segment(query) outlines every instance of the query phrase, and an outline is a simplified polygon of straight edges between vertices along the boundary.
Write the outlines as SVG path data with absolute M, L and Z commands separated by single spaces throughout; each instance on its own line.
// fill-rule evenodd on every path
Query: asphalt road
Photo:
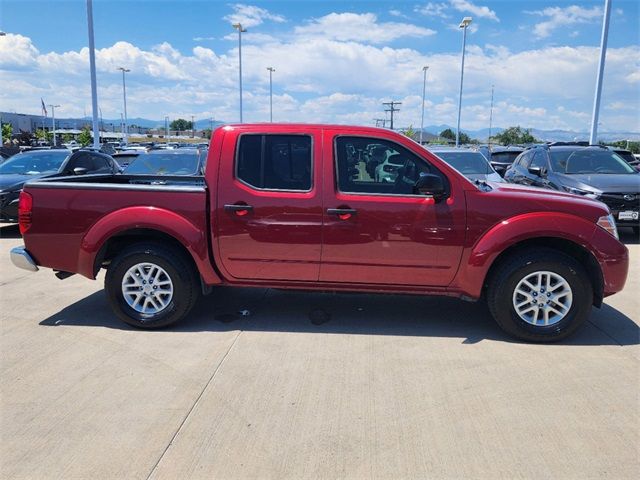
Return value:
M 573 338 L 556 345 L 533 345 L 514 342 L 500 332 L 484 306 L 448 299 L 405 296 L 312 294 L 258 289 L 220 289 L 202 300 L 186 322 L 168 331 L 154 332 L 136 331 L 119 322 L 109 309 L 100 281 L 94 282 L 75 276 L 60 282 L 47 269 L 34 274 L 13 268 L 6 252 L 21 241 L 14 227 L 0 228 L 0 478 L 86 479 L 405 478 L 640 478 L 640 245 L 628 233 L 623 237 L 631 251 L 632 267 L 626 290 L 608 299 L 601 310 L 594 309 L 589 322 Z

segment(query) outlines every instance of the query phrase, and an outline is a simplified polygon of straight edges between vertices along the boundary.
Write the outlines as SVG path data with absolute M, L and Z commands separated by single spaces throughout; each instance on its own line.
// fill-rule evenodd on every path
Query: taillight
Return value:
M 31 195 L 27 192 L 21 191 L 19 196 L 18 211 L 19 229 L 22 236 L 31 226 L 32 222 L 32 215 L 33 199 Z

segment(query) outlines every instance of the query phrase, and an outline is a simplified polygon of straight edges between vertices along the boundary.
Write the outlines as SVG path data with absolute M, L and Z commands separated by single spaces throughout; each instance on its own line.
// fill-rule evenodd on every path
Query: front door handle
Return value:
M 328 209 L 327 210 L 327 214 L 331 214 L 336 215 L 342 220 L 347 220 L 353 216 L 357 214 L 357 210 L 348 208 L 330 208 Z
M 240 216 L 246 216 L 249 212 L 253 210 L 253 206 L 244 204 L 224 204 L 224 210 L 226 211 L 235 213 L 235 215 Z

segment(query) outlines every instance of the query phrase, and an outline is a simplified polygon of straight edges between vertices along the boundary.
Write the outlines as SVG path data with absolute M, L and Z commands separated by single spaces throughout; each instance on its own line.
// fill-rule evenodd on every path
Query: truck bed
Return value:
M 37 253 L 36 261 L 39 265 L 61 271 L 78 272 L 93 279 L 94 272 L 83 265 L 80 256 L 92 247 L 86 235 L 100 222 L 104 223 L 110 215 L 126 216 L 128 229 L 134 230 L 147 228 L 148 211 L 158 215 L 161 210 L 166 212 L 166 217 L 179 221 L 186 221 L 195 231 L 200 232 L 201 238 L 197 239 L 201 244 L 200 248 L 207 250 L 208 230 L 206 185 L 203 177 L 197 176 L 190 177 L 119 175 L 92 175 L 56 178 L 26 183 L 25 189 L 33 198 L 33 222 L 25 239 L 26 248 Z

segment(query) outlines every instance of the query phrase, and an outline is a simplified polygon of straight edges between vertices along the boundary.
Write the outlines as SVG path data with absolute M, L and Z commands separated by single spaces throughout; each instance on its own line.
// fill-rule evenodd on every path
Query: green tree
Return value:
M 73 136 L 71 134 L 67 133 L 66 133 L 62 135 L 62 142 L 65 143 L 71 142 L 73 140 Z
M 510 127 L 502 132 L 491 137 L 495 141 L 503 145 L 526 144 L 540 142 L 530 133 L 530 129 L 522 129 L 519 125 L 514 127 Z
M 170 129 L 173 130 L 182 131 L 191 130 L 192 128 L 192 122 L 180 118 L 176 120 L 175 120 L 170 123 Z
M 93 139 L 92 140 L 91 132 L 89 128 L 85 127 L 86 128 L 83 128 L 77 139 L 79 143 L 83 146 L 87 146 L 91 144 Z
M 203 133 L 205 137 L 205 138 L 209 139 L 211 138 L 212 130 L 210 129 L 205 129 L 204 128 Z
M 404 135 L 410 138 L 415 140 L 417 137 L 417 133 L 413 128 L 411 124 L 406 130 L 402 132 Z
M 455 141 L 456 137 L 455 132 L 451 128 L 447 128 L 441 132 L 439 136 L 448 140 Z M 459 139 L 459 144 L 467 144 L 472 143 L 472 139 L 468 135 L 463 132 L 460 132 Z
M 37 140 L 51 141 L 53 136 L 52 133 L 42 129 L 37 129 L 35 133 L 35 136 Z
M 624 140 L 608 143 L 606 144 L 613 146 L 617 148 L 629 150 L 631 153 L 636 154 L 640 153 L 640 142 L 636 141 L 631 141 Z
M 449 128 L 448 128 L 440 132 L 439 136 L 446 139 L 451 140 L 455 140 L 456 137 L 454 132 Z
M 8 123 L 2 123 L 1 127 L 2 131 L 2 138 L 4 142 L 10 141 L 12 137 L 13 131 L 13 129 L 12 124 Z

